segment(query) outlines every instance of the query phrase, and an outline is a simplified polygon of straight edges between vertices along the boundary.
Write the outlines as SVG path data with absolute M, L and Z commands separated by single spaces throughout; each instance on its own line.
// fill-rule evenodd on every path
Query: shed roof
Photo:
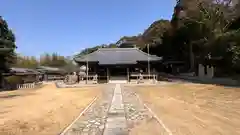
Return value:
M 38 69 L 42 69 L 52 71 L 56 71 L 61 70 L 59 68 L 51 67 L 43 66 L 39 66 Z
M 12 67 L 14 68 L 10 68 L 10 73 L 12 73 L 18 75 L 28 75 L 33 74 L 31 75 L 35 74 L 39 74 L 41 73 L 33 69 L 25 68 L 16 68 Z
M 99 65 L 107 65 L 124 64 L 135 64 L 140 61 L 158 61 L 162 60 L 162 57 L 160 57 L 153 55 L 149 55 L 146 53 L 142 51 L 137 48 L 99 48 L 98 50 L 92 53 L 88 54 L 84 56 L 77 56 L 73 59 L 77 62 L 87 62 L 85 61 L 92 62 L 98 62 Z
M 40 72 L 45 73 L 59 73 L 64 74 L 66 71 L 60 68 L 50 67 L 44 66 L 40 66 L 36 69 Z

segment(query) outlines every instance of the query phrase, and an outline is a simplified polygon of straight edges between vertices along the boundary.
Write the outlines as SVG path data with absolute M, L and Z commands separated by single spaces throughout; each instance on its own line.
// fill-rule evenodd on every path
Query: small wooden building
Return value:
M 23 77 L 24 81 L 24 83 L 31 82 L 35 82 L 37 78 L 37 76 L 41 74 L 41 73 L 36 70 L 27 68 L 18 68 L 12 67 L 14 68 L 10 68 L 9 72 L 7 73 L 2 74 L 5 76 L 19 76 Z M 27 78 L 31 78 L 32 79 L 27 79 Z
M 137 48 L 99 48 L 98 50 L 92 53 L 88 54 L 84 56 L 76 56 L 74 59 L 75 62 L 79 64 L 79 66 L 86 65 L 87 65 L 89 70 L 88 73 L 89 76 L 95 75 L 97 74 L 99 79 L 102 80 L 106 80 L 106 82 L 113 82 L 116 80 L 121 80 L 125 82 L 130 81 L 131 77 L 133 77 L 141 72 L 149 77 L 153 75 L 155 65 L 161 62 L 162 58 L 154 55 L 150 55 L 142 51 Z
M 33 69 L 25 68 L 10 68 L 9 72 L 5 73 L 2 74 L 4 78 L 1 83 L 2 83 L 3 88 L 8 90 L 12 89 L 29 88 L 34 88 L 36 83 L 39 82 L 39 76 L 41 73 Z
M 43 66 L 39 66 L 36 70 L 42 74 L 42 78 L 40 78 L 44 81 L 59 80 L 63 80 L 65 76 L 67 73 L 65 70 L 58 68 Z

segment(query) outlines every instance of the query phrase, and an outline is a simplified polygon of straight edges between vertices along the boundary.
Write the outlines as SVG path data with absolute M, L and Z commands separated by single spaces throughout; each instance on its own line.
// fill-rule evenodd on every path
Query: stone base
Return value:
M 83 87 L 96 86 L 100 84 L 88 83 L 89 84 L 83 83 L 79 83 L 71 85 L 68 85 L 62 82 L 55 82 L 56 87 L 59 88 L 76 88 L 80 87 L 79 88 Z

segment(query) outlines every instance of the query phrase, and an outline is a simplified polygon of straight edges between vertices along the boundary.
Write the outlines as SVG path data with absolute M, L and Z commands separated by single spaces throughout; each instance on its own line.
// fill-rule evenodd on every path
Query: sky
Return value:
M 67 56 L 71 56 L 85 48 L 103 44 L 114 43 L 123 36 L 132 36 L 140 34 L 153 22 L 160 19 L 171 19 L 176 0 L 20 0 L 1 0 L 1 9 L 0 14 L 8 23 L 9 27 L 14 31 L 16 38 L 17 52 L 23 55 L 34 56 L 38 56 L 44 53 L 51 53 L 55 52 L 61 55 Z

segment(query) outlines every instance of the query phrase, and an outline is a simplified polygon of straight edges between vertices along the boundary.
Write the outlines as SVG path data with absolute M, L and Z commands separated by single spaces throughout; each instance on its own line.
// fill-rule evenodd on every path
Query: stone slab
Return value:
M 121 88 L 120 84 L 116 84 L 116 85 L 113 96 L 112 101 L 112 103 L 108 113 L 107 124 L 106 122 L 105 129 L 103 135 L 126 135 L 128 134 L 127 127 L 127 120 L 126 122 L 124 107 L 122 97 Z

